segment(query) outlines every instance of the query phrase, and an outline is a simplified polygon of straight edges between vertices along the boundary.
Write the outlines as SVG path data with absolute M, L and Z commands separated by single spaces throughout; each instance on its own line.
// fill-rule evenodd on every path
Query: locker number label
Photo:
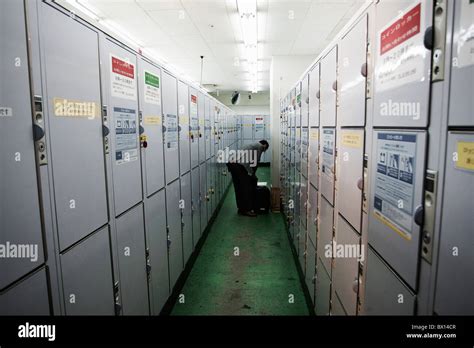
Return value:
M 0 105 L 0 118 L 5 117 L 12 117 L 13 115 L 13 109 L 8 107 L 1 107 Z

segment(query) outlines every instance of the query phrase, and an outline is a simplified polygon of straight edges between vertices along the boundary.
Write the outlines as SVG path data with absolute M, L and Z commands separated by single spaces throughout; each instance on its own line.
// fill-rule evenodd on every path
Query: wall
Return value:
M 259 114 L 270 115 L 270 91 L 265 91 L 254 94 L 250 94 L 252 98 L 249 101 L 248 97 L 249 93 L 247 92 L 241 92 L 241 97 L 239 105 L 232 105 L 231 102 L 232 91 L 227 91 L 223 92 L 220 92 L 218 97 L 216 93 L 211 93 L 214 97 L 234 111 L 239 115 L 252 115 Z

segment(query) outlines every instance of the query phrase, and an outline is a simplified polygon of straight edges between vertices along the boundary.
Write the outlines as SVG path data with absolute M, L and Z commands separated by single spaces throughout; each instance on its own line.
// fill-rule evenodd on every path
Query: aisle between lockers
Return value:
M 309 315 L 304 294 L 286 232 L 284 223 L 279 213 L 273 213 L 252 218 L 237 215 L 234 190 L 231 188 L 214 223 L 211 228 L 204 245 L 180 293 L 185 296 L 180 297 L 173 308 L 172 315 Z M 260 181 L 268 181 L 270 177 L 270 168 L 259 168 L 257 175 Z M 239 257 L 233 254 L 238 247 Z

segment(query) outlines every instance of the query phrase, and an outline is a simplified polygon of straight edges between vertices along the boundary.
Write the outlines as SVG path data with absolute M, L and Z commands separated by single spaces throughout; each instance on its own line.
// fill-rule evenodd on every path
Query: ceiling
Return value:
M 236 0 L 65 0 L 70 3 L 76 1 L 91 9 L 103 20 L 111 21 L 118 30 L 134 41 L 147 52 L 152 52 L 154 57 L 158 57 L 175 71 L 190 81 L 200 82 L 201 61 L 200 56 L 204 56 L 202 83 L 210 91 L 217 89 L 224 91 L 233 90 L 249 91 L 250 79 L 245 59 L 245 53 Z M 258 91 L 269 91 L 270 68 L 272 55 L 317 55 L 347 22 L 365 0 L 257 0 L 258 38 Z

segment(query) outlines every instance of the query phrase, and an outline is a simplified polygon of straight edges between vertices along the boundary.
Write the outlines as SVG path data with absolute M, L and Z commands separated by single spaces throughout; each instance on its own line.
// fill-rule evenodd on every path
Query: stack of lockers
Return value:
M 217 162 L 218 150 L 237 147 L 237 116 L 229 109 L 199 89 L 189 85 L 144 56 L 52 2 L 7 0 L 0 3 L 0 20 L 3 24 L 0 39 L 2 65 L 0 69 L 0 157 L 2 161 L 0 195 L 2 200 L 0 245 L 10 253 L 0 260 L 0 314 L 129 315 L 159 315 L 216 210 L 230 182 L 225 165 Z
M 241 131 L 241 138 L 239 137 L 243 146 L 258 142 L 262 140 L 267 140 L 271 146 L 270 115 L 240 115 L 239 118 L 241 121 L 240 127 Z M 261 163 L 271 163 L 271 151 L 268 151 L 262 154 Z
M 474 78 L 473 46 L 464 37 L 473 25 L 474 4 L 468 0 L 455 1 L 417 0 L 396 1 L 382 0 L 367 3 L 306 71 L 300 80 L 281 101 L 281 177 L 283 210 L 317 315 L 398 314 L 473 314 L 474 262 L 472 227 L 473 223 L 474 153 L 474 111 L 471 95 Z

